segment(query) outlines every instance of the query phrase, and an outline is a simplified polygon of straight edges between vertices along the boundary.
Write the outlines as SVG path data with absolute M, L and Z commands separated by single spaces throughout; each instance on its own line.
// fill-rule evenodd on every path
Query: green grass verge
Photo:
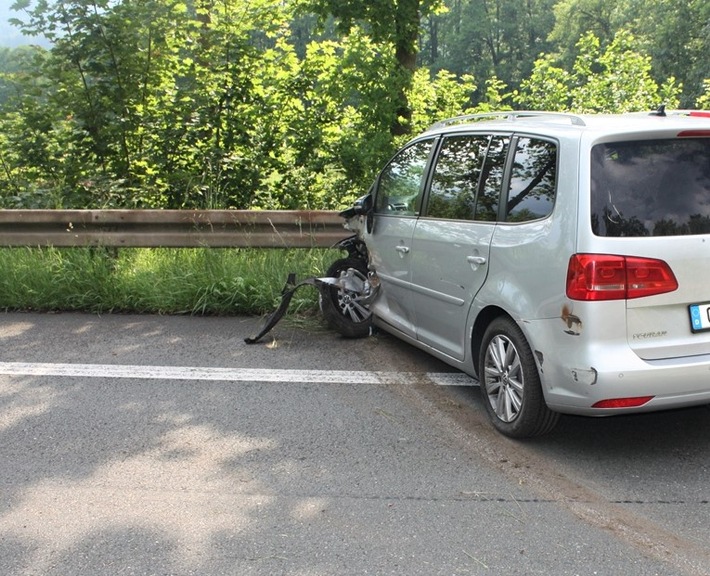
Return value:
M 322 275 L 330 263 L 341 256 L 337 250 L 315 249 L 160 249 L 46 248 L 0 248 L 0 311 L 79 311 L 95 313 L 115 312 L 213 315 L 262 314 L 273 311 L 280 299 L 280 294 L 289 272 L 295 272 L 299 280 L 311 276 Z M 291 313 L 310 313 L 317 311 L 318 299 L 316 289 L 304 287 L 296 293 L 290 307 Z

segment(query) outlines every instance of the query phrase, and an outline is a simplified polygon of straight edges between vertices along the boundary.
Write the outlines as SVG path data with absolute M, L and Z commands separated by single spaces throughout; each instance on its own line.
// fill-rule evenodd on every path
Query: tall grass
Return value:
M 226 249 L 122 249 L 116 250 L 97 248 L 2 248 L 0 252 L 0 310 L 81 311 L 96 313 L 119 312 L 210 315 L 259 314 L 272 311 L 278 303 L 288 272 L 295 272 L 298 279 L 323 274 L 331 262 L 341 256 L 336 250 Z M 304 288 L 296 293 L 290 307 L 291 312 L 311 312 L 317 310 L 317 293 L 314 289 Z

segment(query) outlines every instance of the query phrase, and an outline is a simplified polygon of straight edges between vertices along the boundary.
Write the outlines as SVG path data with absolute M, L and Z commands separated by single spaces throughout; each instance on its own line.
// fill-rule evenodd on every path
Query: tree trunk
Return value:
M 416 68 L 417 58 L 417 49 L 420 27 L 420 0 L 398 0 L 396 7 L 395 26 L 396 58 L 398 66 L 398 78 L 399 82 L 397 98 L 398 98 L 397 115 L 390 129 L 393 136 L 409 134 L 411 130 L 412 111 L 408 101 L 406 92 L 411 86 L 414 72 Z

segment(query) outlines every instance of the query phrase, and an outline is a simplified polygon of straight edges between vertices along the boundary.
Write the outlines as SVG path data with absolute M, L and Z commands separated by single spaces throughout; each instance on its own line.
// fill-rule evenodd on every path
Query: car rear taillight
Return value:
M 677 280 L 667 263 L 661 260 L 626 256 L 595 254 L 575 254 L 570 259 L 568 267 L 566 292 L 569 299 L 588 301 L 631 299 L 671 292 L 678 288 Z

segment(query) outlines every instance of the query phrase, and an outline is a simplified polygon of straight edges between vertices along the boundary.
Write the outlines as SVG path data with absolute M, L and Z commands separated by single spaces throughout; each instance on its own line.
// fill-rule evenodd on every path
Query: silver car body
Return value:
M 710 314 L 710 232 L 678 235 L 601 235 L 593 230 L 591 188 L 595 161 L 624 162 L 618 152 L 599 152 L 605 143 L 652 142 L 689 138 L 710 140 L 710 117 L 689 114 L 596 116 L 513 113 L 482 121 L 477 118 L 443 123 L 418 136 L 385 168 L 373 187 L 375 211 L 368 228 L 363 215 L 359 234 L 368 247 L 371 268 L 382 286 L 371 307 L 375 324 L 477 378 L 481 338 L 491 319 L 505 314 L 519 326 L 533 351 L 546 405 L 556 412 L 595 415 L 652 410 L 710 403 L 710 330 L 693 330 L 691 314 Z M 520 222 L 506 216 L 491 194 L 480 220 L 430 216 L 436 181 L 435 169 L 445 141 L 452 150 L 450 166 L 456 166 L 457 158 L 472 158 L 481 150 L 508 143 L 505 156 L 496 166 L 477 165 L 494 184 L 507 184 L 507 208 L 521 200 L 528 203 Z M 567 288 L 571 257 L 582 254 L 616 255 L 665 261 L 676 277 L 676 290 L 641 297 L 593 301 L 570 298 Z M 680 194 L 688 176 L 660 165 L 668 195 Z M 708 155 L 703 197 L 694 198 L 702 219 L 710 215 L 710 159 Z M 540 163 L 533 155 L 554 149 L 556 166 L 531 177 L 529 168 Z M 457 184 L 445 173 L 437 193 L 454 206 Z M 554 198 L 545 191 L 533 199 L 524 196 L 554 172 Z M 609 227 L 619 218 L 612 190 L 604 213 Z M 516 178 L 521 179 L 526 190 L 515 195 Z M 514 144 L 522 151 L 522 165 L 512 153 Z M 535 218 L 537 203 L 550 214 Z M 469 145 L 468 157 L 454 148 Z M 484 195 L 480 176 L 476 193 Z M 478 149 L 464 141 L 473 138 Z M 616 403 L 615 399 L 641 399 Z

